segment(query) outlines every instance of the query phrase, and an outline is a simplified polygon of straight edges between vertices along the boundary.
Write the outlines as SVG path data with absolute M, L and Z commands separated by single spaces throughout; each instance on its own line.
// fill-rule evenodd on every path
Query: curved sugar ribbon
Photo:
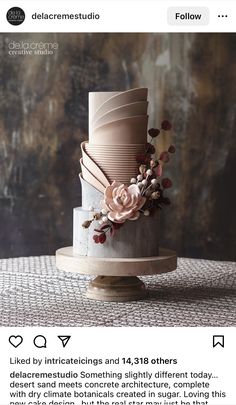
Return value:
M 91 124 L 96 121 L 99 117 L 103 115 L 107 112 L 111 110 L 126 104 L 128 104 L 139 101 L 147 101 L 147 88 L 135 88 L 137 89 L 132 89 L 122 92 L 111 97 L 101 104 L 99 108 L 95 111 L 94 115 L 91 118 Z
M 99 191 L 103 193 L 104 193 L 105 188 L 99 181 L 83 164 L 83 160 L 81 157 L 80 162 L 80 163 L 82 171 L 83 179 L 88 182 L 88 183 L 94 187 Z
M 148 115 L 144 115 L 142 116 L 134 116 L 116 120 L 103 125 L 96 128 L 90 135 L 90 144 L 110 145 L 129 144 L 144 144 L 146 140 L 147 134 L 146 136 L 147 131 Z
M 88 142 L 82 142 L 81 145 L 82 154 L 82 158 L 80 161 L 81 166 L 82 170 L 83 178 L 89 183 L 97 189 L 103 193 L 106 187 L 108 187 L 110 184 L 107 178 L 103 172 L 99 167 L 91 158 L 87 153 L 85 149 L 85 144 Z
M 146 115 L 147 113 L 148 102 L 146 101 L 140 101 L 129 104 L 126 104 L 119 107 L 111 110 L 106 113 L 97 119 L 93 124 L 91 131 L 96 130 L 97 127 L 107 124 L 107 123 L 115 121 L 119 119 L 128 118 L 134 116 Z

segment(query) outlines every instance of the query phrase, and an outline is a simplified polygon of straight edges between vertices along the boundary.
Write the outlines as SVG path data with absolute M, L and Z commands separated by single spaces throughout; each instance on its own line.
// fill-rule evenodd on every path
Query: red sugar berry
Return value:
M 155 153 L 155 148 L 152 144 L 148 143 L 146 145 L 146 153 L 150 154 L 151 155 Z
M 99 235 L 95 235 L 97 234 L 93 235 L 93 239 L 95 243 L 99 243 Z
M 160 155 L 160 160 L 164 162 L 165 163 L 166 163 L 170 160 L 169 153 L 167 151 L 163 151 Z
M 172 186 L 172 182 L 169 178 L 166 178 L 162 179 L 162 184 L 163 188 L 170 188 Z
M 175 153 L 175 146 L 174 145 L 170 145 L 168 149 L 168 152 L 171 153 Z
M 149 133 L 150 137 L 154 138 L 158 136 L 160 134 L 160 130 L 156 128 L 152 128 L 148 130 L 148 135 Z
M 99 239 L 99 243 L 103 244 L 106 240 L 106 234 L 105 233 L 101 233 L 98 237 Z
M 168 120 L 164 120 L 161 125 L 161 128 L 165 131 L 171 130 L 172 126 L 170 122 Z

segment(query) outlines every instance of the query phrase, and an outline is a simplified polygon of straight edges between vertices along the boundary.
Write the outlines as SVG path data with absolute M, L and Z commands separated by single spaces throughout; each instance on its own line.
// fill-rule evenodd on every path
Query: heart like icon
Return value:
M 23 337 L 19 335 L 12 335 L 9 337 L 9 341 L 12 346 L 16 348 L 23 342 Z

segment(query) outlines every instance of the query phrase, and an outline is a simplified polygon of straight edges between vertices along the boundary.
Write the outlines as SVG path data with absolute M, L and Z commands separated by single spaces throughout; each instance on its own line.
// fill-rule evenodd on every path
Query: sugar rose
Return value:
M 112 221 L 118 223 L 123 223 L 127 220 L 135 220 L 139 218 L 140 214 L 139 210 L 142 208 L 146 201 L 146 198 L 142 196 L 139 188 L 135 183 L 129 186 L 125 186 L 124 184 L 114 181 L 111 185 L 106 188 L 104 192 L 104 199 L 102 202 L 102 207 L 108 211 L 108 218 Z

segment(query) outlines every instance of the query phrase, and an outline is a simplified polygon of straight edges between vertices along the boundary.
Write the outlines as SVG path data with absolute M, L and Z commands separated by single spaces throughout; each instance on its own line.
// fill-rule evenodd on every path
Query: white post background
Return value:
M 33 328 L 1 328 L 0 340 L 1 360 L 0 376 L 1 386 L 1 392 L 0 405 L 9 405 L 9 373 L 15 369 L 31 372 L 36 371 L 41 372 L 58 371 L 74 370 L 75 366 L 38 366 L 27 365 L 21 366 L 10 366 L 9 361 L 10 357 L 26 358 L 33 356 L 37 358 L 52 357 L 62 357 L 66 358 L 77 357 L 101 358 L 128 357 L 177 358 L 178 365 L 155 365 L 155 371 L 166 370 L 171 372 L 198 371 L 212 372 L 220 378 L 212 381 L 213 388 L 227 392 L 227 398 L 213 403 L 215 405 L 235 405 L 236 401 L 235 394 L 235 352 L 236 332 L 235 328 L 133 328 L 86 328 Z M 47 347 L 39 349 L 34 346 L 33 340 L 36 335 L 44 335 L 47 340 Z M 16 349 L 8 341 L 10 335 L 22 335 L 23 343 Z M 213 335 L 225 335 L 225 348 L 218 346 L 213 348 Z M 65 349 L 57 335 L 72 335 Z M 133 371 L 141 371 L 143 366 L 135 366 Z M 113 371 L 120 371 L 126 367 L 121 365 Z M 88 366 L 85 370 L 91 371 Z M 143 369 L 148 370 L 146 365 Z M 211 401 L 207 403 L 212 405 Z

